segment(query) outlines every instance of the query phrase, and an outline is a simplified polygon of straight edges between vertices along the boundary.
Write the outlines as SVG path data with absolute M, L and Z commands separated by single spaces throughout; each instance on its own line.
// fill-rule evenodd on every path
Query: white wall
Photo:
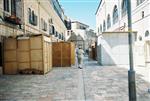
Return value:
M 128 39 L 128 33 L 126 32 L 112 32 L 106 33 L 108 32 L 104 33 L 100 36 L 98 38 L 98 63 L 101 63 L 103 65 L 128 65 L 129 63 L 129 54 Z M 134 39 L 135 39 L 133 35 L 133 41 L 134 43 Z M 101 49 L 100 47 L 101 44 Z
M 145 53 L 146 55 L 145 46 L 145 42 L 146 44 L 145 37 L 145 32 L 148 30 L 150 32 L 150 0 L 146 0 L 141 4 L 137 6 L 136 4 L 136 0 L 131 0 L 132 14 L 132 23 L 133 31 L 136 31 L 137 33 L 137 37 L 136 47 L 134 47 L 138 49 L 135 49 L 136 58 L 136 62 L 134 62 L 138 65 L 142 65 L 145 66 Z M 109 32 L 114 31 L 119 28 L 123 26 L 125 26 L 126 27 L 122 30 L 119 31 L 126 31 L 128 30 L 127 15 L 123 17 L 122 18 L 121 11 L 121 5 L 123 0 L 103 0 L 99 9 L 96 15 L 96 29 L 100 28 L 100 24 L 103 25 L 103 21 L 105 20 L 107 22 L 107 15 L 110 14 L 111 18 L 111 26 L 110 28 L 106 30 L 106 32 L 111 31 Z M 118 23 L 117 23 L 113 25 L 113 21 L 112 17 L 113 11 L 115 5 L 117 5 L 119 12 L 118 10 L 119 15 L 119 19 Z M 142 19 L 142 13 L 144 10 L 144 16 Z M 139 36 L 142 36 L 142 40 L 139 40 Z M 107 23 L 106 24 L 107 27 Z M 100 32 L 99 34 L 101 34 Z M 98 32 L 97 33 L 98 35 Z
M 77 23 L 71 23 L 71 28 L 72 30 L 77 29 Z

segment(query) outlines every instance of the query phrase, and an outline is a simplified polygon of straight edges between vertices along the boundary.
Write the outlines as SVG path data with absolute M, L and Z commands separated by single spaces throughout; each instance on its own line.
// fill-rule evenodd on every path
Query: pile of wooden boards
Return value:
M 36 35 L 34 36 L 27 37 L 11 38 L 5 38 L 4 41 L 4 74 L 16 74 L 20 73 L 25 74 L 44 74 L 48 72 L 52 69 L 52 47 L 51 38 L 43 35 Z
M 71 42 L 58 42 L 60 43 L 56 42 L 53 42 L 52 45 L 52 49 L 53 53 L 52 58 L 53 64 L 52 62 L 53 66 L 54 67 L 70 67 L 75 64 L 75 44 Z

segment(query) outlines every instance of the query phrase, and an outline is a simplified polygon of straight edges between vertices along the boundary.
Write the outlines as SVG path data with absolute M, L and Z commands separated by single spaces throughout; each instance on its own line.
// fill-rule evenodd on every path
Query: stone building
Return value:
M 85 50 L 88 49 L 87 36 L 87 34 L 89 26 L 85 24 L 78 21 L 72 21 L 71 24 L 71 28 L 72 32 L 76 35 L 78 40 L 77 39 L 78 43 L 77 41 L 78 45 L 77 43 L 78 47 L 79 45 L 83 47 L 82 48 Z M 81 40 L 82 38 L 82 42 Z
M 0 0 L 0 50 L 2 49 L 1 42 L 2 44 L 2 37 L 5 36 L 12 36 L 10 37 L 23 36 L 33 34 L 41 34 L 50 35 L 52 39 L 53 42 L 64 41 L 65 39 L 65 34 L 67 30 L 65 23 L 65 16 L 64 12 L 59 3 L 58 0 Z M 0 51 L 0 59 L 1 63 L 2 63 L 2 54 Z M 1 67 L 2 64 L 1 64 L 0 64 Z
M 0 3 L 0 16 L 1 22 L 0 27 L 1 25 L 1 30 L 0 34 L 3 35 L 7 35 L 9 36 L 23 34 L 37 34 L 44 33 L 42 34 L 52 35 L 53 39 L 56 41 L 62 40 L 67 29 L 64 23 L 64 12 L 59 3 L 58 0 L 1 0 Z M 9 32 L 6 32 L 6 25 L 8 25 Z M 13 31 L 11 30 L 16 30 L 16 28 L 18 33 L 11 32 Z M 18 30 L 23 31 L 23 33 L 19 33 Z
M 150 6 L 150 0 L 131 0 L 132 14 L 132 23 L 133 31 L 137 33 L 135 34 L 134 51 L 134 56 L 135 64 L 139 66 L 145 66 L 149 64 L 150 58 L 150 33 L 149 35 L 150 29 L 150 10 L 149 12 Z M 97 35 L 100 35 L 105 33 L 106 32 L 121 32 L 128 31 L 127 14 L 127 5 L 126 0 L 101 0 L 97 10 L 96 13 L 96 25 Z M 98 40 L 98 43 L 100 43 L 100 40 Z M 115 43 L 113 42 L 113 39 L 111 43 Z M 126 51 L 128 51 L 127 49 Z

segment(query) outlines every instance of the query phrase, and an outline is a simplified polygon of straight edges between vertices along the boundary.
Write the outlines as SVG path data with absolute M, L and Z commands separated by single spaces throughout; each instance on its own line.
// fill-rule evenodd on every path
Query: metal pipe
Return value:
M 132 23 L 131 8 L 131 0 L 126 0 L 127 4 L 127 8 L 128 22 L 128 35 L 129 49 L 129 62 L 130 68 L 128 72 L 128 80 L 129 94 L 129 101 L 136 101 L 136 89 L 135 74 L 134 68 L 133 57 L 133 50 L 132 43 L 133 45 L 132 38 L 133 40 L 132 36 L 133 38 L 132 33 Z

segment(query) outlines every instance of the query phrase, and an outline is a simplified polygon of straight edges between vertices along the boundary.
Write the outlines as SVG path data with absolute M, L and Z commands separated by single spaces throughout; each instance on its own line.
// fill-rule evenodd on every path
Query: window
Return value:
M 61 39 L 64 40 L 65 40 L 63 33 Z
M 106 30 L 106 27 L 105 20 L 103 22 L 103 32 L 107 31 Z
M 43 31 L 44 27 L 44 21 L 42 17 L 41 19 L 41 28 Z
M 111 23 L 110 14 L 108 14 L 107 19 L 107 29 L 111 27 Z
M 116 4 L 113 11 L 113 24 L 117 23 L 118 21 L 118 10 Z
M 139 41 L 142 41 L 142 36 L 139 36 Z
M 100 25 L 100 32 L 102 32 L 102 25 Z
M 37 20 L 38 20 L 36 15 L 35 15 L 34 11 L 31 11 L 30 7 L 28 10 L 29 23 L 35 26 L 37 26 Z
M 62 35 L 60 33 L 59 35 L 59 39 L 61 39 Z
M 16 0 L 11 0 L 11 13 L 12 15 L 16 15 Z
M 70 35 L 70 31 L 67 31 L 67 35 L 69 36 Z
M 9 11 L 9 0 L 4 0 L 4 11 L 10 12 Z
M 53 31 L 54 31 L 53 27 L 54 26 L 49 24 L 49 34 L 52 35 L 53 35 Z
M 146 0 L 137 0 L 137 6 L 144 2 Z
M 55 28 L 52 24 L 52 33 L 54 36 L 55 32 Z
M 149 37 L 149 33 L 150 34 L 148 30 L 145 32 L 145 37 Z
M 144 18 L 145 14 L 144 15 L 144 11 L 142 11 L 142 18 Z
M 61 36 L 61 40 L 63 40 L 63 33 Z
M 127 13 L 127 0 L 123 0 L 122 2 L 122 6 L 121 7 L 122 11 L 121 14 L 122 12 L 122 17 L 124 17 Z
M 47 31 L 47 24 L 43 19 L 42 17 L 41 20 L 41 28 L 43 31 Z
M 32 15 L 31 10 L 32 9 L 28 8 L 28 11 L 29 23 L 32 23 Z
M 58 37 L 58 32 L 56 31 L 55 33 L 55 37 Z
M 31 16 L 32 22 L 33 24 L 34 18 L 34 11 L 32 11 Z
M 99 26 L 98 28 L 98 35 L 99 33 Z

